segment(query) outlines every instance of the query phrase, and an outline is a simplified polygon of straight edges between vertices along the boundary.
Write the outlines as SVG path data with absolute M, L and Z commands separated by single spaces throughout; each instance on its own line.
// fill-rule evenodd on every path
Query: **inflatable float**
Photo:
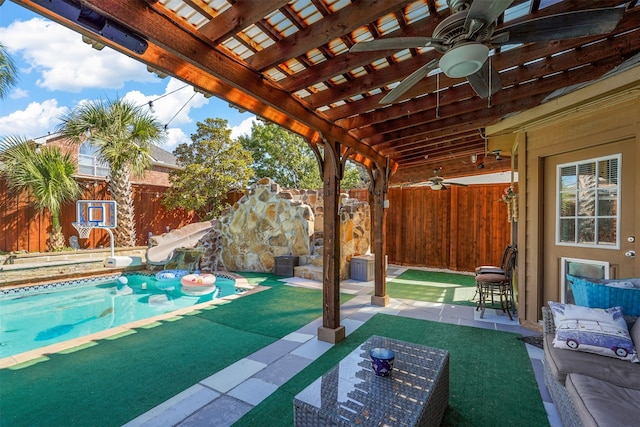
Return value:
M 173 280 L 180 279 L 189 273 L 187 270 L 163 270 L 156 273 L 156 280 L 161 281 L 168 281 Z
M 215 283 L 216 279 L 215 275 L 211 274 L 187 274 L 180 279 L 181 291 L 184 295 L 195 296 L 205 295 L 214 292 L 216 289 Z
M 156 288 L 162 291 L 173 291 L 175 290 L 179 280 L 190 272 L 186 270 L 163 270 L 156 273 L 155 277 L 157 281 Z

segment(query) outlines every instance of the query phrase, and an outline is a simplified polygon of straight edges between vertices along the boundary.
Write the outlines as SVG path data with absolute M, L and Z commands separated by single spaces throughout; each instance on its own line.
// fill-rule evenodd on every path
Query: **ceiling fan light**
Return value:
M 480 69 L 488 58 L 489 48 L 483 44 L 479 43 L 469 43 L 457 46 L 446 52 L 440 60 L 439 65 L 442 70 L 448 77 L 457 78 L 466 77 L 475 73 Z
M 438 182 L 439 183 L 434 183 L 431 187 L 432 190 L 440 190 L 444 187 L 443 186 L 442 184 Z

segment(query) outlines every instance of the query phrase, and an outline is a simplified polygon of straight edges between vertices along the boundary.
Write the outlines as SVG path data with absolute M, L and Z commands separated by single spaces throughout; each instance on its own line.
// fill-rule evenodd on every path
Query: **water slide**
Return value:
M 173 256 L 175 249 L 182 248 L 193 248 L 204 235 L 212 229 L 216 222 L 215 220 L 190 224 L 182 228 L 173 230 L 165 234 L 150 237 L 150 243 L 153 245 L 146 251 L 146 259 L 148 264 L 155 265 L 165 265 Z

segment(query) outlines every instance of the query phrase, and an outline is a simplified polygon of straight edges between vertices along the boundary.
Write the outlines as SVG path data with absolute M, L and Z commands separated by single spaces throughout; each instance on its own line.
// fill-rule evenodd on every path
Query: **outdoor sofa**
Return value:
M 567 322 L 573 323 L 576 316 L 571 310 L 575 308 L 576 312 L 597 311 L 587 307 L 549 302 L 549 306 L 542 307 L 543 320 L 544 374 L 545 382 L 564 427 L 581 426 L 629 426 L 640 421 L 640 365 L 636 354 L 629 352 L 629 347 L 622 349 L 599 348 L 596 352 L 586 352 L 584 346 L 575 344 L 566 336 L 561 336 L 566 330 Z M 600 307 L 602 312 L 616 314 L 611 316 L 624 326 L 628 334 L 625 339 L 636 349 L 640 349 L 640 323 L 638 319 L 639 309 L 633 301 L 640 297 L 640 288 L 633 288 L 626 291 L 622 301 L 631 317 L 626 315 L 619 304 L 610 308 Z M 613 286 L 612 294 L 619 295 L 619 287 Z M 605 304 L 617 304 L 615 298 L 610 298 Z M 563 327 L 555 328 L 559 320 Z M 556 343 L 554 347 L 554 338 L 559 338 Z M 607 290 L 599 289 L 599 294 Z

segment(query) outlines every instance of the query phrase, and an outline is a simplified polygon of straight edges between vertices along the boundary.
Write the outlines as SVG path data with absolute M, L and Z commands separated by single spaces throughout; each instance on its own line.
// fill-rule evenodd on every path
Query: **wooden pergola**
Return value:
M 604 34 L 530 43 L 516 42 L 491 46 L 490 64 L 501 84 L 501 89 L 481 97 L 465 78 L 449 77 L 432 64 L 443 56 L 442 51 L 430 46 L 354 52 L 349 51 L 358 42 L 396 37 L 429 37 L 436 31 L 458 37 L 459 17 L 474 3 L 463 0 L 449 0 L 451 5 L 435 0 L 18 0 L 13 1 L 76 31 L 95 44 L 106 45 L 148 65 L 149 71 L 171 75 L 203 91 L 303 136 L 318 156 L 324 184 L 325 230 L 323 324 L 318 333 L 320 339 L 336 343 L 345 337 L 344 327 L 340 325 L 338 205 L 342 172 L 348 159 L 362 164 L 369 173 L 375 260 L 375 291 L 371 303 L 384 306 L 388 303 L 384 271 L 385 247 L 385 196 L 390 185 L 427 181 L 440 167 L 448 178 L 499 170 L 495 155 L 510 157 L 511 143 L 487 141 L 483 129 L 510 115 L 538 106 L 557 90 L 596 79 L 639 52 L 640 9 L 637 0 L 558 1 L 532 0 L 495 0 L 497 15 L 491 29 L 494 34 L 534 19 L 591 8 L 619 7 L 621 18 L 613 30 Z M 391 103 L 380 103 L 399 83 L 416 70 L 430 70 Z M 484 169 L 478 170 L 471 157 L 483 159 Z M 497 84 L 489 79 L 488 92 L 493 92 Z

